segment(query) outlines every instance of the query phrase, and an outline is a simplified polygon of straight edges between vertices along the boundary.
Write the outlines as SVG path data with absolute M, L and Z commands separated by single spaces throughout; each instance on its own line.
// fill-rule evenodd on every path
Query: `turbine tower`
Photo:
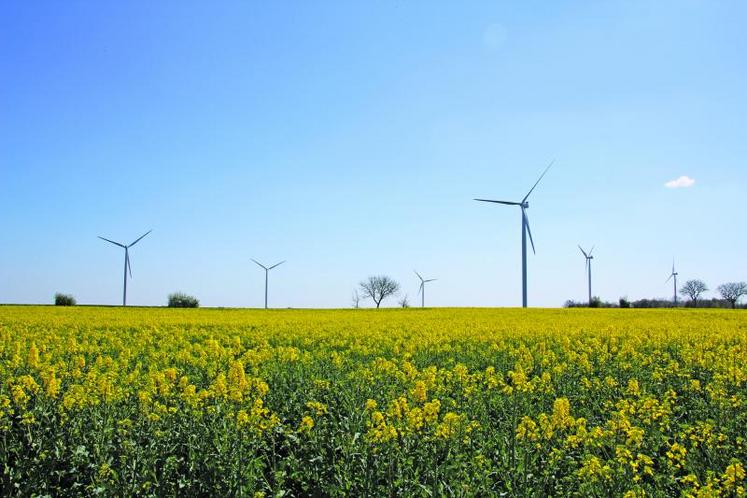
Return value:
M 265 270 L 265 299 L 264 308 L 268 310 L 268 277 L 269 271 L 285 262 L 285 260 L 278 263 L 272 266 L 268 267 L 265 266 L 252 258 L 252 261 Z
M 588 279 L 588 300 L 590 308 L 592 304 L 592 288 L 591 265 L 591 260 L 595 258 L 592 255 L 594 247 L 593 245 L 591 249 L 588 254 L 582 249 L 579 244 L 579 248 L 584 256 L 586 260 L 585 266 Z
M 666 283 L 673 279 L 674 292 L 673 297 L 674 305 L 676 308 L 677 304 L 677 278 L 678 274 L 675 270 L 674 258 L 673 261 L 672 270 L 669 277 L 666 281 L 665 284 Z
M 125 250 L 124 270 L 123 289 L 123 301 L 122 305 L 126 307 L 127 287 L 127 277 L 128 271 L 132 279 L 132 275 L 130 262 L 129 255 L 129 249 L 142 239 L 149 234 L 153 230 L 150 230 L 144 234 L 128 245 L 125 245 L 100 236 L 97 237 L 122 248 Z
M 416 271 L 414 271 L 416 275 L 417 275 L 421 282 L 418 293 L 421 294 L 421 307 L 424 307 L 424 302 L 425 284 L 436 280 L 438 280 L 434 278 L 432 279 L 423 279 L 423 277 Z
M 512 206 L 517 206 L 521 207 L 522 225 L 522 306 L 527 308 L 527 253 L 526 240 L 528 232 L 530 242 L 532 246 L 533 253 L 536 253 L 526 211 L 529 207 L 527 200 L 533 191 L 553 164 L 553 160 L 547 167 L 534 185 L 520 202 L 483 199 L 473 199 L 477 201 L 494 203 Z

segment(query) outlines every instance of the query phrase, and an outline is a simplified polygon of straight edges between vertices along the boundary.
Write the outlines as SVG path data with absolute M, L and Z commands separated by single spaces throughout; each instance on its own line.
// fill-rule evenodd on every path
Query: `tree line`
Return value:
M 679 295 L 689 300 L 682 304 L 686 307 L 717 308 L 747 308 L 747 305 L 738 305 L 741 298 L 747 295 L 747 282 L 729 282 L 719 285 L 716 290 L 721 298 L 702 299 L 702 297 L 709 289 L 706 283 L 699 279 L 693 279 L 685 282 L 678 290 Z M 353 291 L 352 304 L 354 308 L 359 308 L 361 300 L 371 299 L 378 309 L 384 300 L 397 294 L 400 289 L 400 285 L 397 281 L 386 275 L 375 275 L 360 282 L 358 288 Z M 633 302 L 622 296 L 617 303 L 603 301 L 597 296 L 593 296 L 591 303 L 571 300 L 566 301 L 564 306 L 569 308 L 578 307 L 607 308 L 664 308 L 678 306 L 673 300 L 661 299 L 640 299 Z M 181 293 L 174 293 L 168 296 L 168 307 L 198 307 L 200 302 L 197 298 Z M 77 300 L 71 295 L 57 293 L 55 297 L 55 304 L 59 306 L 74 306 Z M 408 295 L 404 295 L 397 303 L 402 307 L 409 307 Z
M 685 282 L 678 290 L 679 295 L 687 299 L 681 306 L 696 308 L 747 308 L 747 305 L 740 305 L 739 302 L 742 297 L 747 295 L 747 282 L 728 282 L 720 285 L 715 289 L 719 297 L 704 299 L 703 296 L 709 289 L 706 283 L 699 279 L 693 279 Z M 605 302 L 595 295 L 590 303 L 571 300 L 566 301 L 564 307 L 595 307 L 644 308 L 661 308 L 674 307 L 680 305 L 672 300 L 664 299 L 642 299 L 631 301 L 626 297 L 621 297 L 617 303 Z

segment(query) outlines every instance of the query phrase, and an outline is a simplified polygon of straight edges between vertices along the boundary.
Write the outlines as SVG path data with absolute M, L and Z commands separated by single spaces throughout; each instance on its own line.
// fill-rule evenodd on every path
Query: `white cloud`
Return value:
M 674 180 L 669 181 L 665 183 L 665 187 L 672 189 L 681 188 L 687 188 L 692 186 L 695 184 L 695 180 L 687 176 L 681 176 Z

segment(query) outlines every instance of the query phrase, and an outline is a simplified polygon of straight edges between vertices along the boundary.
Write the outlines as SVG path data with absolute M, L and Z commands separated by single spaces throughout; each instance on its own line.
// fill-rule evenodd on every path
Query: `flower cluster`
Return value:
M 307 311 L 191 310 L 0 307 L 0 467 L 5 469 L 2 487 L 12 495 L 353 495 L 491 495 L 744 496 L 747 455 L 747 316 L 720 310 L 453 310 Z

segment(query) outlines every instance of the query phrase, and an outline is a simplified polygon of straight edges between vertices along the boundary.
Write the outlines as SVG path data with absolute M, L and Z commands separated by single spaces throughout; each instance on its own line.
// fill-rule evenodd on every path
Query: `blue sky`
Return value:
M 551 307 L 585 296 L 584 261 L 576 245 L 595 245 L 594 293 L 608 300 L 672 295 L 665 282 L 674 256 L 682 279 L 701 277 L 713 288 L 725 281 L 747 279 L 744 263 L 747 125 L 747 3 L 735 1 L 584 2 L 397 2 L 2 2 L 0 15 L 0 302 L 47 303 L 57 291 L 73 293 L 81 303 L 117 304 L 121 298 L 122 252 L 96 238 L 97 234 L 127 243 L 152 227 L 154 232 L 133 248 L 129 303 L 159 305 L 176 289 L 196 295 L 206 306 L 261 306 L 264 273 L 249 260 L 289 261 L 270 275 L 270 306 L 347 307 L 355 284 L 367 275 L 385 273 L 399 280 L 413 302 L 419 284 L 412 270 L 440 279 L 429 286 L 428 304 L 440 306 L 514 306 L 520 304 L 520 215 L 517 209 L 473 202 L 472 197 L 520 200 L 552 158 L 557 161 L 531 198 L 529 213 L 538 254 L 529 256 L 529 303 Z M 691 187 L 671 189 L 663 184 L 684 175 L 696 181 Z

